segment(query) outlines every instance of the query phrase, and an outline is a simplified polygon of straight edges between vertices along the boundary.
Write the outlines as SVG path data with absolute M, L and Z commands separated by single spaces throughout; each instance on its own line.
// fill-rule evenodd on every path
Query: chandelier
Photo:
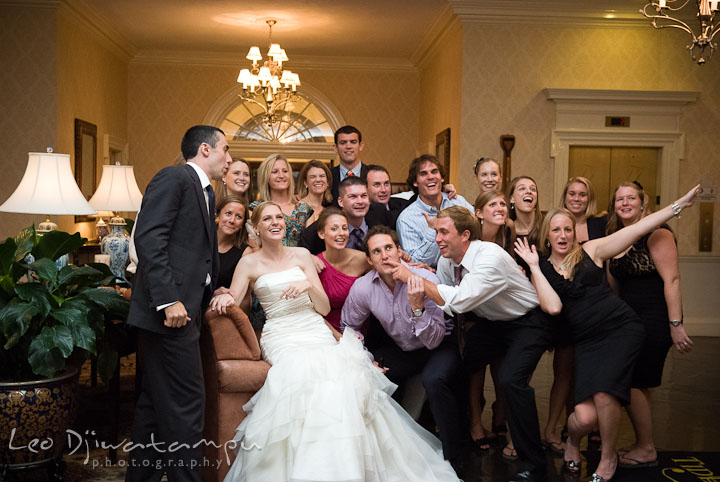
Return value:
M 283 68 L 283 63 L 289 60 L 284 49 L 277 43 L 272 43 L 272 27 L 278 22 L 273 19 L 265 20 L 269 28 L 269 49 L 267 53 L 267 58 L 264 62 L 258 46 L 251 46 L 246 58 L 252 61 L 252 66 L 241 70 L 236 81 L 242 84 L 243 92 L 238 96 L 245 101 L 253 103 L 261 107 L 264 112 L 264 119 L 267 124 L 272 125 L 277 122 L 276 111 L 292 100 L 296 99 L 297 88 L 300 84 L 299 75 Z
M 692 38 L 692 43 L 687 45 L 692 59 L 701 65 L 711 58 L 714 51 L 718 46 L 712 41 L 720 29 L 720 17 L 718 13 L 720 0 L 694 0 L 697 7 L 697 17 L 700 24 L 700 29 L 698 34 L 685 22 L 670 15 L 681 10 L 691 1 L 686 0 L 652 0 L 639 11 L 646 17 L 652 19 L 652 26 L 658 29 L 669 27 L 680 29 L 690 34 Z M 705 52 L 709 46 L 710 49 L 706 59 Z

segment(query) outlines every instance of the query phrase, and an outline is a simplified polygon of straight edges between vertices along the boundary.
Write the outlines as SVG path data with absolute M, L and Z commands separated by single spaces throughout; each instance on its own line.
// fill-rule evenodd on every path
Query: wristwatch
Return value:
M 413 309 L 412 312 L 414 317 L 420 317 L 422 316 L 424 312 L 424 308 L 419 308 L 421 309 Z
M 677 327 L 683 324 L 683 320 L 670 320 L 669 322 L 673 327 Z

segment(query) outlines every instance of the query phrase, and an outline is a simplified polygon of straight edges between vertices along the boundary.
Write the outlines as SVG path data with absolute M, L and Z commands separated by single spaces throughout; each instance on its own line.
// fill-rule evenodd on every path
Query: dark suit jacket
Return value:
M 137 219 L 134 238 L 139 260 L 134 282 L 127 324 L 158 333 L 180 335 L 182 330 L 199 329 L 201 315 L 205 308 L 203 301 L 206 291 L 216 284 L 219 264 L 217 245 L 217 234 L 214 220 L 210 219 L 204 195 L 198 175 L 190 165 L 165 167 L 150 182 L 143 198 L 141 212 Z M 176 301 L 182 302 L 192 320 L 182 328 L 169 328 L 164 326 L 165 313 L 155 307 Z M 205 287 L 207 273 L 211 274 L 211 287 Z
M 337 202 L 339 195 L 339 183 L 341 182 L 340 177 L 340 167 L 341 166 L 337 165 L 331 168 L 332 180 L 332 185 L 331 192 L 333 199 L 333 205 L 337 207 L 339 202 Z M 367 177 L 367 166 L 361 162 L 361 177 L 366 180 Z
M 304 229 L 301 235 L 298 246 L 307 248 L 314 256 L 325 250 L 325 245 L 323 240 L 318 237 L 316 223 L 313 223 Z M 365 218 L 368 228 L 381 224 L 388 225 L 388 215 L 384 206 L 377 203 L 372 203 Z
M 384 208 L 386 219 L 385 221 L 377 224 L 383 224 L 396 231 L 396 222 L 399 215 L 410 203 L 410 201 L 400 198 L 390 197 L 387 207 L 379 203 L 374 203 L 370 206 L 377 206 L 381 208 Z

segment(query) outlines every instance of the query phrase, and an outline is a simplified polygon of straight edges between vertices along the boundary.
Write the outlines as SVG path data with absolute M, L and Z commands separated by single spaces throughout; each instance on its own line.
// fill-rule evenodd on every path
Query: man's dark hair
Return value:
M 372 236 L 381 234 L 390 236 L 393 242 L 399 250 L 401 247 L 399 239 L 397 232 L 384 225 L 376 225 L 371 227 L 368 232 L 363 241 L 362 249 L 368 257 L 370 256 L 369 252 L 368 243 L 369 240 Z
M 357 176 L 347 176 L 344 180 L 340 182 L 338 186 L 338 190 L 339 196 L 344 196 L 347 187 L 355 185 L 364 185 L 367 189 L 367 184 L 366 180 L 361 177 Z
M 354 133 L 358 135 L 358 142 L 362 142 L 362 135 L 360 131 L 356 127 L 349 125 L 345 125 L 336 130 L 334 134 L 334 142 L 337 146 L 339 134 L 346 134 L 346 135 Z
M 224 137 L 225 133 L 220 129 L 214 126 L 200 125 L 192 127 L 186 131 L 181 143 L 181 150 L 184 158 L 189 161 L 196 157 L 199 148 L 202 143 L 206 143 L 215 149 L 218 140 L 217 133 Z
M 412 160 L 410 166 L 407 181 L 408 186 L 416 193 L 418 193 L 418 188 L 414 185 L 417 181 L 417 175 L 424 164 L 428 162 L 433 163 L 438 169 L 443 180 L 445 179 L 445 173 L 443 167 L 435 156 L 428 154 L 424 154 Z
M 378 171 L 386 173 L 390 178 L 390 176 L 389 171 L 383 166 L 375 164 L 370 164 L 372 165 L 366 165 L 367 173 L 368 174 L 373 171 Z

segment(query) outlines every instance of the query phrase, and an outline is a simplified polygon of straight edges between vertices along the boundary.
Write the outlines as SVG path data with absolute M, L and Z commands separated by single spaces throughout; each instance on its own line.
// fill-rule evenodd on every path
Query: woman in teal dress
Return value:
M 257 172 L 257 180 L 259 199 L 249 205 L 251 212 L 260 202 L 271 201 L 280 206 L 285 219 L 286 231 L 283 241 L 283 245 L 293 247 L 297 246 L 301 234 L 313 212 L 312 208 L 308 204 L 296 201 L 294 194 L 295 188 L 292 168 L 286 158 L 279 154 L 273 154 L 266 158 L 261 164 Z

